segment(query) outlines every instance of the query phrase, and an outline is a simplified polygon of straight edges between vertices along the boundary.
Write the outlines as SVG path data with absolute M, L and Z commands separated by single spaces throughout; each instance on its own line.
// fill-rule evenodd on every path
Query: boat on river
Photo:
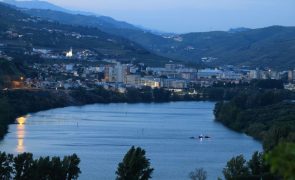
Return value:
M 190 139 L 210 139 L 211 137 L 207 135 L 201 135 L 203 134 L 199 135 L 198 137 L 190 137 Z

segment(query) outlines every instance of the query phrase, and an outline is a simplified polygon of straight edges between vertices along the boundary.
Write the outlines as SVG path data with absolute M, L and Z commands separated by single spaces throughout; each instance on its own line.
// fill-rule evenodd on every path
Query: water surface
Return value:
M 36 156 L 55 155 L 62 156 L 77 153 L 82 162 L 80 166 L 82 171 L 80 179 L 91 180 L 99 179 L 104 180 L 115 179 L 115 172 L 118 164 L 122 159 L 127 150 L 133 145 L 143 147 L 147 152 L 147 156 L 151 159 L 151 163 L 155 170 L 153 175 L 154 179 L 165 180 L 175 180 L 188 179 L 188 173 L 196 168 L 204 168 L 208 173 L 210 179 L 215 179 L 222 176 L 222 169 L 230 158 L 243 153 L 248 159 L 254 151 L 261 150 L 261 145 L 250 137 L 235 132 L 214 121 L 213 111 L 214 103 L 208 102 L 177 102 L 175 103 L 151 104 L 103 104 L 90 105 L 79 107 L 69 107 L 40 112 L 18 119 L 18 124 L 9 125 L 9 133 L 0 144 L 0 150 L 12 153 L 31 152 Z M 205 140 L 191 139 L 189 138 L 200 134 L 206 134 L 213 138 Z

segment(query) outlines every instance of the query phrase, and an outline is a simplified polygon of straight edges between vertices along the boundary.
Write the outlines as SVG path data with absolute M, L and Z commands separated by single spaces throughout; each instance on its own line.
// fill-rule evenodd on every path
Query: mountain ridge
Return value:
M 20 8 L 31 9 L 42 9 L 46 10 L 47 9 L 64 12 L 66 13 L 75 14 L 92 15 L 96 15 L 98 14 L 88 12 L 80 11 L 76 11 L 67 9 L 54 4 L 50 3 L 46 1 L 34 0 L 21 1 L 13 0 L 3 0 L 1 1 L 7 4 L 13 5 Z
M 79 26 L 94 27 L 99 29 L 104 32 L 130 40 L 140 45 L 149 51 L 161 56 L 176 60 L 180 60 L 186 62 L 208 66 L 220 66 L 229 64 L 239 66 L 249 66 L 254 68 L 259 67 L 267 67 L 281 70 L 295 67 L 295 27 L 272 26 L 264 28 L 253 29 L 245 28 L 235 28 L 228 31 L 195 32 L 183 34 L 155 34 L 148 30 L 141 29 L 127 23 L 123 24 L 111 18 L 107 17 L 88 16 L 79 14 L 71 14 L 63 12 L 51 10 L 31 9 L 25 9 L 24 12 L 32 16 L 54 21 L 64 24 Z
M 133 60 L 149 64 L 162 64 L 165 62 L 169 62 L 169 59 L 151 53 L 138 44 L 124 38 L 106 33 L 94 27 L 76 26 L 68 25 L 41 19 L 37 17 L 33 17 L 23 13 L 23 12 L 4 3 L 0 3 L 0 35 L 1 45 L 0 50 L 4 48 L 6 53 L 9 52 L 9 55 L 14 55 L 18 52 L 26 53 L 30 52 L 34 48 L 43 48 L 48 49 L 62 53 L 72 47 L 73 48 L 81 51 L 85 50 L 89 50 L 95 53 L 97 59 L 102 59 Z
M 94 17 L 71 15 L 58 12 L 52 11 L 34 10 L 28 10 L 27 13 L 34 16 L 41 17 L 45 19 L 50 19 L 61 23 L 96 27 L 105 32 L 120 36 L 135 42 L 141 45 L 150 51 L 162 56 L 187 62 L 192 62 L 198 64 L 204 64 L 210 66 L 217 66 L 230 64 L 240 66 L 248 66 L 257 67 L 261 66 L 279 69 L 285 69 L 291 67 L 295 67 L 295 54 L 293 50 L 295 43 L 293 37 L 295 37 L 295 27 L 272 26 L 264 28 L 254 29 L 242 29 L 227 31 L 195 32 L 184 34 L 162 35 L 156 35 L 147 31 L 135 29 L 126 29 L 100 24 L 100 21 Z M 209 58 L 210 60 L 204 62 L 201 58 Z

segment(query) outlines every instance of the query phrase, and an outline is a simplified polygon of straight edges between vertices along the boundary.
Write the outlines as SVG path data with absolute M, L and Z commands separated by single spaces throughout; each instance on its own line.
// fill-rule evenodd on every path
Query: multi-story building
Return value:
M 148 86 L 152 88 L 160 88 L 161 86 L 161 82 L 160 78 L 146 77 L 142 78 L 141 79 L 140 85 L 141 84 L 143 86 Z
M 290 82 L 294 82 L 295 78 L 295 70 L 289 70 L 288 73 L 288 81 Z
M 222 71 L 217 69 L 202 69 L 204 70 L 199 70 L 198 73 L 198 78 L 207 78 L 220 77 L 220 76 L 222 73 Z
M 132 74 L 128 75 L 126 75 L 126 81 L 123 83 L 130 85 L 134 85 L 135 86 L 140 85 L 141 81 L 141 79 L 140 75 Z
M 115 81 L 114 72 L 114 68 L 110 65 L 106 65 L 108 66 L 105 66 L 104 78 L 105 82 L 114 82 Z
M 161 85 L 161 87 L 169 89 L 183 89 L 187 88 L 187 81 L 183 80 L 173 79 L 163 79 Z
M 128 68 L 126 67 L 129 67 L 125 64 L 122 64 L 118 62 L 115 67 L 114 69 L 115 81 L 116 82 L 120 82 L 118 83 L 125 82 L 126 80 L 127 70 Z
M 249 79 L 260 79 L 260 72 L 257 68 L 256 70 L 250 70 L 249 75 Z

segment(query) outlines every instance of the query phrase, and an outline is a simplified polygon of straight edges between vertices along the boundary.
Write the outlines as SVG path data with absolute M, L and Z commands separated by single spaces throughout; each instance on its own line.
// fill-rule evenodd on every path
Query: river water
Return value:
M 166 180 L 177 180 L 188 179 L 188 173 L 196 168 L 204 168 L 208 174 L 208 179 L 217 179 L 218 176 L 222 178 L 222 170 L 228 160 L 232 157 L 243 153 L 248 159 L 254 151 L 262 149 L 261 144 L 250 137 L 230 130 L 221 124 L 214 121 L 213 111 L 214 103 L 210 102 L 172 102 L 174 103 L 150 104 L 99 104 L 76 107 L 69 107 L 49 110 L 36 113 L 23 117 L 17 119 L 16 124 L 10 125 L 9 132 L 0 144 L 0 151 L 5 151 L 11 153 L 32 152 L 36 156 L 43 156 L 52 155 L 62 156 L 76 153 L 81 159 L 80 165 L 82 173 L 79 179 L 86 180 L 104 180 L 115 179 L 115 172 L 118 164 L 122 159 L 124 155 L 132 145 L 139 146 L 145 149 L 154 169 L 153 179 Z M 193 136 L 197 138 L 200 134 L 209 135 L 211 139 L 189 139 Z

